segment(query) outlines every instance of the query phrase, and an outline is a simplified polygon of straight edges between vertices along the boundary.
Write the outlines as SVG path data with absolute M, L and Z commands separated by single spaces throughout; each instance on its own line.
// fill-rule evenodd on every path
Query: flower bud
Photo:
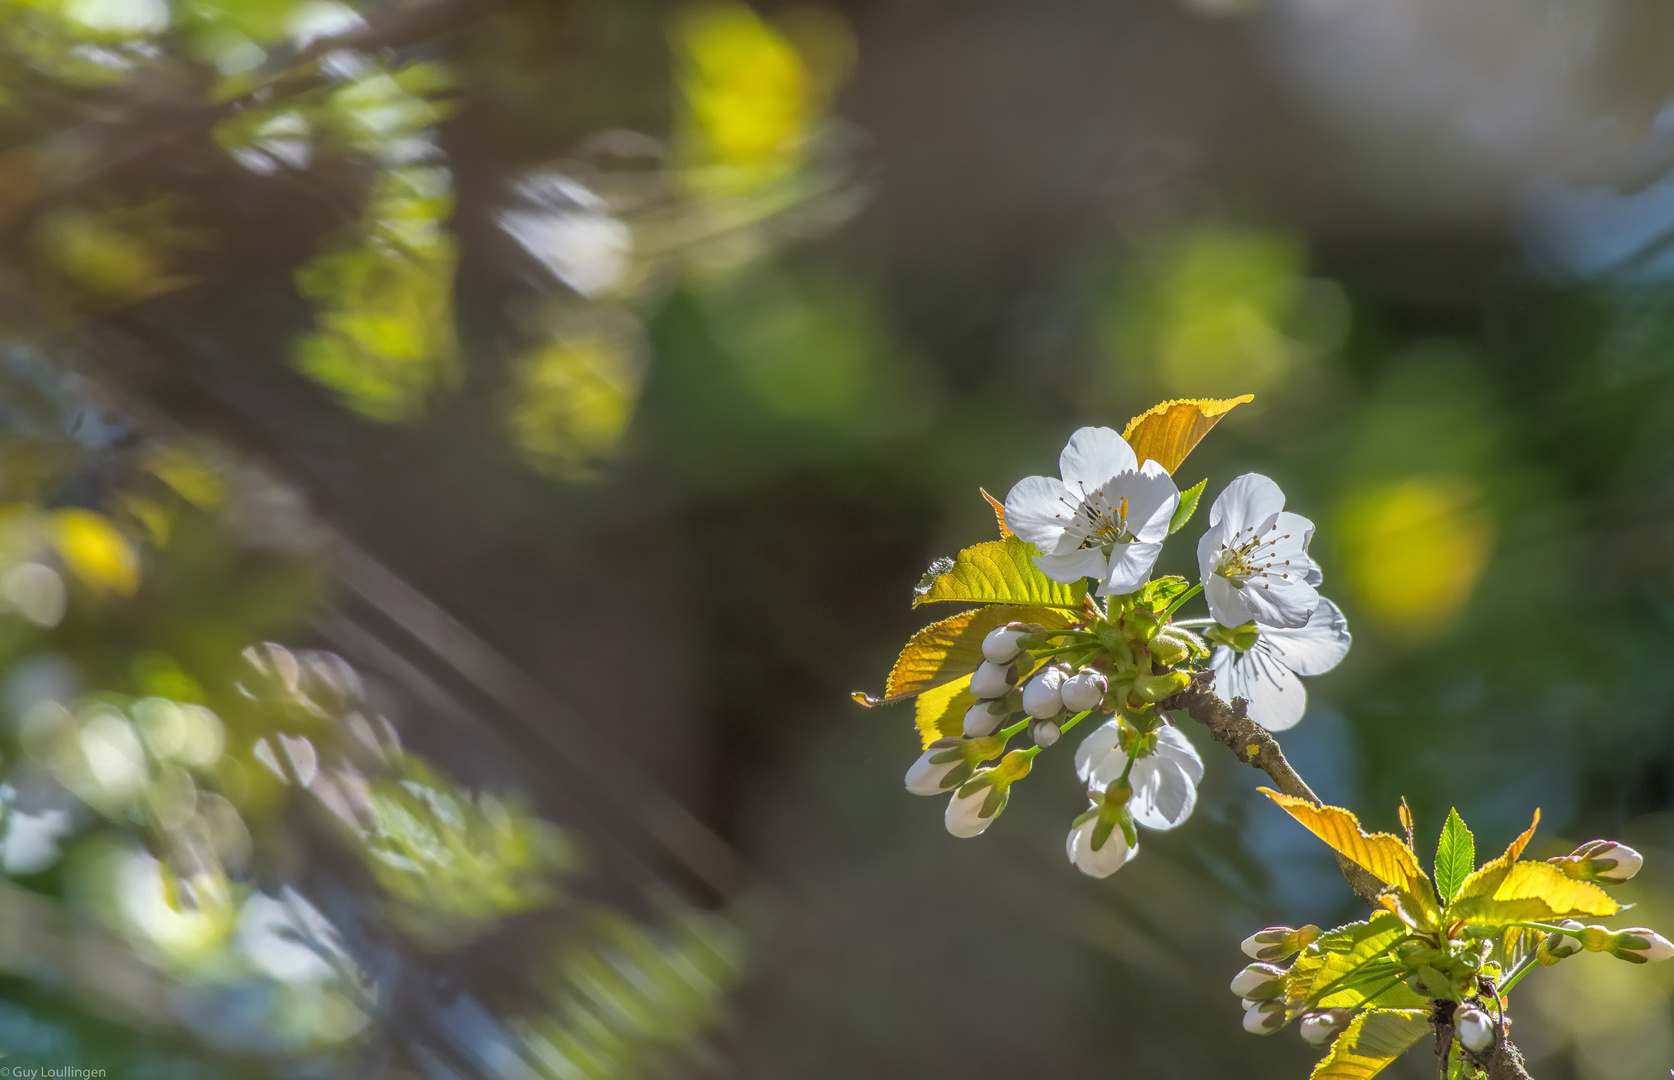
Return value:
M 1051 747 L 1060 739 L 1061 729 L 1057 723 L 1050 721 L 1037 721 L 1031 727 L 1031 733 L 1034 743 L 1043 748 Z
M 1458 1039 L 1464 1048 L 1474 1053 L 1481 1053 L 1493 1045 L 1495 1034 L 1493 1020 L 1484 1010 L 1473 1004 L 1466 1003 L 1457 1007 L 1453 1015 L 1453 1019 Z
M 984 770 L 962 787 L 950 800 L 945 812 L 944 823 L 947 831 L 955 837 L 972 838 L 984 832 L 1003 809 L 1009 797 L 1009 789 L 981 782 L 985 774 L 994 770 Z
M 1317 926 L 1309 925 L 1295 930 L 1282 926 L 1265 928 L 1241 942 L 1241 949 L 1247 955 L 1258 961 L 1273 961 L 1283 959 L 1298 952 L 1319 937 L 1320 931 Z
M 1674 943 L 1647 928 L 1632 928 L 1614 933 L 1605 948 L 1614 956 L 1635 963 L 1660 962 L 1674 957 Z
M 1049 719 L 1063 711 L 1062 688 L 1065 681 L 1065 672 L 1061 667 L 1053 666 L 1045 669 L 1030 680 L 1023 690 L 1023 710 L 1031 716 L 1040 719 Z
M 985 661 L 971 677 L 970 688 L 973 695 L 981 700 L 1000 698 L 1008 694 L 1019 678 L 1016 667 Z
M 1245 1011 L 1243 1026 L 1246 1031 L 1252 1034 L 1265 1035 L 1274 1033 L 1284 1026 L 1286 1018 L 1286 1006 L 1282 1000 L 1267 1000 Z
M 969 776 L 969 769 L 962 769 L 963 776 L 952 775 L 967 763 L 956 739 L 942 739 L 935 742 L 921 754 L 905 774 L 905 785 L 908 791 L 917 795 L 936 795 L 957 786 L 960 781 Z
M 1348 1010 L 1337 1009 L 1305 1014 L 1299 1024 L 1299 1031 L 1304 1041 L 1315 1047 L 1322 1046 L 1347 1026 L 1350 1014 Z
M 1162 628 L 1158 618 L 1152 612 L 1141 610 L 1133 610 L 1123 616 L 1126 635 L 1129 639 L 1147 642 L 1153 640 Z
M 1093 841 L 1100 830 L 1100 814 L 1094 809 L 1077 819 L 1068 836 L 1066 846 L 1068 858 L 1082 873 L 1098 878 L 1108 877 L 1138 853 L 1138 843 L 1130 844 L 1120 828 L 1109 828 L 1098 847 L 1093 847 Z
M 986 660 L 998 665 L 1006 665 L 1011 663 L 1022 649 L 1020 639 L 1026 636 L 1028 632 L 1019 623 L 1012 623 L 991 630 L 983 640 L 982 651 Z
M 1560 924 L 1568 933 L 1554 933 L 1546 935 L 1541 941 L 1537 949 L 1537 958 L 1543 963 L 1549 964 L 1573 955 L 1582 950 L 1583 945 L 1579 935 L 1585 928 L 1579 921 L 1571 919 Z
M 1084 670 L 1068 678 L 1062 686 L 1061 695 L 1063 704 L 1069 711 L 1079 713 L 1097 708 L 1102 701 L 1108 684 L 1104 675 L 1092 670 Z
M 1187 673 L 1179 671 L 1171 671 L 1160 675 L 1140 675 L 1134 681 L 1132 693 L 1144 701 L 1153 703 L 1162 701 L 1175 695 L 1186 689 L 1192 681 Z
M 1172 666 L 1186 659 L 1190 654 L 1190 650 L 1186 643 L 1177 638 L 1165 633 L 1150 644 L 1149 649 L 1152 659 L 1166 666 Z
M 1643 858 L 1636 850 L 1613 841 L 1599 839 L 1583 844 L 1568 856 L 1548 860 L 1561 868 L 1566 875 L 1576 880 L 1591 881 L 1604 886 L 1620 884 L 1634 877 L 1642 866 Z
M 1231 992 L 1245 998 L 1262 1002 L 1275 997 L 1282 991 L 1286 971 L 1271 964 L 1258 963 L 1247 966 L 1236 975 L 1230 984 Z
M 991 735 L 1000 725 L 1002 721 L 1009 713 L 1003 705 L 989 701 L 979 701 L 966 712 L 963 721 L 963 733 L 969 737 L 978 737 Z

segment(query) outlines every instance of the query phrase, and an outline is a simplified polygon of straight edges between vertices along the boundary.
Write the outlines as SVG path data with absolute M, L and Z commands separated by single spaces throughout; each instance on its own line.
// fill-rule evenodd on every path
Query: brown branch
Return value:
M 1240 697 L 1230 705 L 1212 692 L 1208 673 L 1199 673 L 1190 687 L 1163 703 L 1166 710 L 1184 710 L 1207 728 L 1214 739 L 1229 748 L 1239 760 L 1266 773 L 1281 793 L 1304 799 L 1316 805 L 1323 805 L 1322 801 L 1287 761 L 1277 740 L 1266 730 L 1246 716 L 1247 702 Z M 1339 855 L 1338 863 L 1350 887 L 1369 907 L 1379 907 L 1377 898 L 1385 886 L 1363 868 Z

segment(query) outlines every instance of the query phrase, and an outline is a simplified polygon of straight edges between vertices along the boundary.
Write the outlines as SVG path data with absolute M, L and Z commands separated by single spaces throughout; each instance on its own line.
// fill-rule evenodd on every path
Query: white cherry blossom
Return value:
M 1203 777 L 1203 762 L 1185 734 L 1175 727 L 1165 725 L 1158 730 L 1158 741 L 1153 753 L 1135 761 L 1128 780 L 1134 791 L 1127 808 L 1138 825 L 1157 830 L 1169 830 L 1185 822 L 1195 807 L 1197 788 Z M 1121 776 L 1127 765 L 1127 756 L 1119 747 L 1120 722 L 1112 719 L 1087 736 L 1077 750 L 1075 760 L 1077 772 L 1090 789 L 1102 789 Z
M 1050 579 L 1069 584 L 1090 576 L 1100 580 L 1099 595 L 1123 594 L 1134 591 L 1148 580 L 1181 497 L 1168 471 L 1155 461 L 1139 462 L 1130 446 L 1114 429 L 1086 427 L 1074 432 L 1060 457 L 1060 479 L 1038 476 L 1022 479 L 1010 490 L 1005 503 L 1005 523 L 1018 537 L 1035 545 L 1042 553 L 1034 561 Z
M 1216 692 L 1227 701 L 1240 696 L 1249 702 L 1248 717 L 1271 732 L 1292 728 L 1305 714 L 1307 693 L 1298 676 L 1317 676 L 1334 668 L 1346 655 L 1352 639 L 1341 611 L 1332 601 L 1322 598 L 1304 626 L 1291 628 L 1256 625 L 1254 643 L 1242 651 L 1226 645 L 1217 647 L 1210 660 Z
M 1113 828 L 1103 844 L 1095 851 L 1092 846 L 1093 834 L 1100 820 L 1095 816 L 1074 826 L 1067 837 L 1066 850 L 1069 860 L 1083 873 L 1096 878 L 1108 877 L 1138 853 L 1139 844 L 1129 845 L 1121 828 Z
M 1235 478 L 1211 505 L 1209 528 L 1198 544 L 1198 559 L 1207 602 L 1212 616 L 1225 627 L 1238 627 L 1252 620 L 1265 626 L 1296 628 L 1304 626 L 1318 604 L 1319 569 L 1306 551 L 1315 527 L 1309 519 L 1284 511 L 1285 496 L 1272 479 L 1253 473 Z

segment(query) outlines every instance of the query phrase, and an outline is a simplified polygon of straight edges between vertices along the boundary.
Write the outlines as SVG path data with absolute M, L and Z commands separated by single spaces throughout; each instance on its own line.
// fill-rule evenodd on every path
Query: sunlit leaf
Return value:
M 1234 398 L 1178 400 L 1163 402 L 1130 421 L 1123 435 L 1140 461 L 1155 460 L 1171 473 L 1175 471 L 1204 436 L 1235 406 L 1253 400 L 1253 394 Z
M 1408 935 L 1409 929 L 1393 914 L 1379 913 L 1364 921 L 1347 924 L 1322 935 L 1313 947 L 1298 956 L 1290 969 L 1285 982 L 1285 997 L 1293 1007 L 1308 1002 L 1325 1007 L 1351 1007 L 1363 1003 L 1365 995 L 1346 990 L 1315 1000 L 1316 996 L 1341 987 L 1346 978 Z M 1362 986 L 1361 990 L 1376 990 L 1378 986 Z
M 1004 503 L 993 496 L 984 489 L 978 488 L 985 500 L 989 503 L 995 514 L 1000 535 L 1002 539 L 1008 538 L 1014 535 L 1006 523 Z
M 1207 478 L 1194 486 L 1181 493 L 1180 501 L 1170 523 L 1169 530 L 1170 535 L 1177 532 L 1187 524 L 1193 516 L 1207 484 Z
M 1475 866 L 1474 838 L 1455 808 L 1450 811 L 1439 839 L 1435 863 L 1435 883 L 1440 896 L 1444 901 L 1454 897 Z
M 1368 1080 L 1379 1073 L 1403 1053 L 1430 1034 L 1428 1009 L 1369 1011 L 1358 1015 L 1334 1042 L 1330 1051 L 1311 1074 L 1311 1080 Z
M 110 521 L 98 513 L 83 509 L 58 510 L 51 518 L 51 539 L 66 567 L 96 594 L 132 595 L 139 586 L 139 558 L 132 545 Z
M 1030 546 L 1015 536 L 1003 540 L 980 544 L 959 552 L 952 569 L 934 578 L 925 592 L 915 598 L 914 604 L 943 601 L 1011 604 L 1080 609 L 1085 592 L 1085 583 L 1066 585 L 1047 579 L 1034 564 Z
M 1339 807 L 1313 805 L 1307 801 L 1266 788 L 1259 788 L 1262 792 L 1336 851 L 1363 868 L 1385 884 L 1422 895 L 1429 891 L 1428 878 L 1419 866 L 1413 853 L 1399 837 L 1385 833 L 1368 834 L 1361 829 L 1354 814 Z
M 966 675 L 921 694 L 916 699 L 916 722 L 924 748 L 939 738 L 955 737 L 963 734 L 963 716 L 977 701 L 969 689 L 970 676 Z
M 1457 891 L 1457 897 L 1486 896 L 1492 894 L 1518 859 L 1532 838 L 1540 821 L 1540 811 L 1536 808 L 1530 826 L 1514 840 L 1500 857 L 1484 865 L 1466 878 Z
M 1480 894 L 1462 897 L 1449 906 L 1449 917 L 1478 925 L 1497 925 L 1515 921 L 1546 920 L 1580 915 L 1609 916 L 1619 911 L 1619 905 L 1597 885 L 1569 878 L 1558 868 L 1545 862 L 1520 862 L 1509 868 L 1491 894 Z
M 890 698 L 918 693 L 960 676 L 974 672 L 983 660 L 981 648 L 984 637 L 994 628 L 1013 621 L 1036 624 L 1053 629 L 1068 626 L 1071 620 L 1063 611 L 1036 607 L 993 606 L 964 612 L 926 627 L 915 635 L 904 648 L 886 681 L 885 695 Z

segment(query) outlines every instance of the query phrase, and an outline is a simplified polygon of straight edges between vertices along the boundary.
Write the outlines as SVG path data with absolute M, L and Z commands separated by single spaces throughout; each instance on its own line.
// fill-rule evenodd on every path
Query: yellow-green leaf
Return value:
M 960 552 L 951 570 L 933 578 L 923 593 L 914 599 L 914 606 L 924 603 L 944 601 L 1027 605 L 1080 610 L 1085 592 L 1084 582 L 1067 585 L 1047 579 L 1035 566 L 1031 546 L 1014 536 L 1002 540 L 980 544 Z
M 1141 462 L 1147 459 L 1155 460 L 1172 474 L 1201 439 L 1235 406 L 1253 400 L 1253 394 L 1229 399 L 1199 399 L 1166 401 L 1132 419 L 1123 434 Z
M 926 748 L 937 739 L 963 735 L 963 715 L 976 703 L 976 699 L 969 689 L 970 676 L 966 675 L 953 681 L 922 693 L 916 699 L 916 722 L 921 738 L 922 746 Z
M 962 675 L 973 673 L 983 660 L 981 648 L 984 637 L 994 628 L 1013 621 L 1036 624 L 1052 629 L 1065 628 L 1071 621 L 1065 612 L 1048 608 L 999 605 L 966 611 L 925 627 L 908 642 L 886 680 L 885 697 L 891 698 L 920 693 Z
M 1358 973 L 1373 974 L 1366 970 L 1367 965 L 1409 934 L 1408 928 L 1392 914 L 1380 913 L 1366 921 L 1347 924 L 1327 933 L 1293 962 L 1285 981 L 1285 997 L 1293 1008 L 1308 1002 L 1310 1007 L 1358 1007 L 1374 996 L 1381 999 L 1398 984 L 1393 977 L 1363 981 Z M 1403 999 L 1394 1004 L 1421 1004 Z
M 1477 925 L 1500 925 L 1516 921 L 1546 920 L 1580 915 L 1609 916 L 1619 911 L 1619 905 L 1600 888 L 1592 883 L 1571 879 L 1555 866 L 1541 862 L 1519 862 L 1509 868 L 1492 893 L 1462 897 L 1449 907 L 1449 918 Z
M 86 509 L 66 509 L 55 512 L 51 521 L 51 540 L 66 567 L 95 593 L 128 596 L 135 592 L 139 583 L 139 558 L 132 545 L 112 523 L 102 515 Z
M 1466 878 L 1456 894 L 1460 898 L 1492 895 L 1528 844 L 1537 828 L 1540 820 L 1540 811 L 1536 809 L 1530 826 L 1512 842 L 1501 856 L 1486 864 Z
M 1429 892 L 1428 878 L 1421 869 L 1411 849 L 1398 837 L 1385 833 L 1368 834 L 1361 829 L 1355 814 L 1344 809 L 1330 806 L 1316 806 L 1303 799 L 1282 794 L 1269 788 L 1259 788 L 1273 801 L 1341 855 L 1360 866 L 1385 884 L 1422 896 Z
M 1182 493 L 1175 512 L 1171 519 L 1168 531 L 1170 535 L 1176 533 L 1190 521 L 1200 501 L 1206 487 L 1207 478 Z
M 1352 1020 L 1349 1026 L 1334 1042 L 1329 1053 L 1314 1069 L 1310 1080 L 1368 1080 L 1379 1073 L 1403 1053 L 1430 1034 L 1429 1011 L 1422 1009 L 1405 1010 L 1380 1010 L 1361 1013 Z

